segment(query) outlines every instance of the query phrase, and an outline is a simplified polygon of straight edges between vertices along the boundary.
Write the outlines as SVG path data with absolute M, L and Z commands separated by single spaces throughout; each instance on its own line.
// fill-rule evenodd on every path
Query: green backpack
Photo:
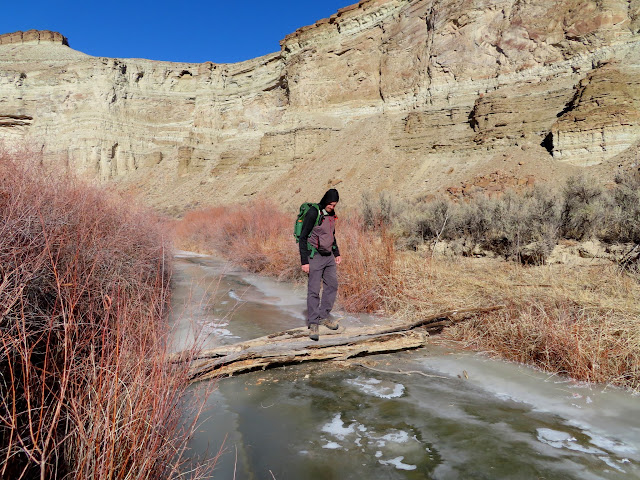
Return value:
M 295 224 L 294 229 L 294 238 L 298 244 L 303 226 L 304 219 L 307 213 L 311 207 L 315 207 L 318 211 L 318 213 L 316 221 L 315 226 L 319 225 L 322 218 L 320 211 L 319 204 L 306 202 L 301 205 Z

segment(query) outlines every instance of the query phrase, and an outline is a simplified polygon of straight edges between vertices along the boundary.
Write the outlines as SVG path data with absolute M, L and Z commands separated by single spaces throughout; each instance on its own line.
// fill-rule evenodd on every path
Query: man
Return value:
M 335 208 L 339 200 L 339 195 L 337 189 L 329 189 L 318 204 L 319 210 L 311 206 L 304 219 L 299 244 L 302 269 L 308 276 L 307 315 L 307 324 L 310 331 L 309 337 L 316 342 L 319 338 L 319 323 L 335 331 L 339 326 L 336 320 L 328 318 L 334 304 L 338 289 L 337 270 L 336 265 L 340 264 L 341 259 L 335 236 Z M 320 292 L 322 284 L 322 299 L 320 299 Z

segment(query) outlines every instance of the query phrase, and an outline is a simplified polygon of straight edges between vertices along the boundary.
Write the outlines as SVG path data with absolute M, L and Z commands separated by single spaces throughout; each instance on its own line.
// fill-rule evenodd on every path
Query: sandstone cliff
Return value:
M 493 173 L 529 183 L 531 178 L 556 179 L 577 171 L 612 172 L 622 161 L 637 165 L 635 153 L 640 136 L 640 0 L 495 0 L 365 0 L 282 39 L 280 52 L 237 64 L 194 64 L 92 57 L 70 49 L 64 36 L 51 32 L 19 32 L 0 36 L 0 140 L 9 145 L 27 143 L 51 161 L 138 192 L 160 208 L 177 211 L 197 205 L 237 201 L 259 194 L 289 205 L 318 197 L 328 186 L 335 185 L 350 202 L 357 202 L 361 191 L 389 190 L 404 196 L 424 195 Z

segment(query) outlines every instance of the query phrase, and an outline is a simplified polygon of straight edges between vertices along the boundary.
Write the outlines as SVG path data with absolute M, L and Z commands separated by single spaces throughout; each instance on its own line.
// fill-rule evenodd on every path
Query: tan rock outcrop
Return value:
M 0 45 L 19 44 L 28 44 L 33 43 L 37 44 L 42 43 L 53 43 L 69 46 L 67 38 L 60 33 L 46 30 L 29 30 L 24 32 L 21 31 L 0 35 Z
M 635 65 L 625 65 L 621 67 L 615 63 L 607 63 L 597 67 L 577 85 L 574 96 L 553 126 L 551 133 L 553 140 L 553 156 L 562 160 L 566 159 L 581 162 L 587 165 L 600 162 L 626 150 L 638 140 L 638 131 L 640 127 L 640 69 Z
M 543 0 L 364 0 L 283 38 L 280 52 L 236 64 L 193 64 L 93 57 L 71 50 L 61 34 L 20 32 L 0 36 L 0 140 L 9 146 L 26 142 L 47 159 L 97 178 L 140 191 L 150 203 L 175 212 L 192 203 L 232 202 L 260 193 L 290 206 L 317 197 L 330 185 L 339 185 L 342 197 L 355 203 L 363 191 L 386 189 L 403 196 L 424 195 L 441 188 L 467 184 L 498 170 L 515 179 L 556 179 L 590 165 L 607 163 L 640 141 L 640 116 L 638 112 L 640 0 L 565 0 L 554 2 Z

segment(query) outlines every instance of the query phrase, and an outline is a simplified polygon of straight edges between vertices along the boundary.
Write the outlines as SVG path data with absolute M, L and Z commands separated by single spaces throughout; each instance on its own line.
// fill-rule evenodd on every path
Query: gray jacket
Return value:
M 319 225 L 315 226 L 318 215 L 323 214 L 314 207 L 310 208 L 305 217 L 299 241 L 299 246 L 301 261 L 301 265 L 309 264 L 309 259 L 316 251 L 322 255 L 328 255 L 332 254 L 336 257 L 340 255 L 335 235 L 335 229 L 336 217 L 334 212 L 323 215 Z

